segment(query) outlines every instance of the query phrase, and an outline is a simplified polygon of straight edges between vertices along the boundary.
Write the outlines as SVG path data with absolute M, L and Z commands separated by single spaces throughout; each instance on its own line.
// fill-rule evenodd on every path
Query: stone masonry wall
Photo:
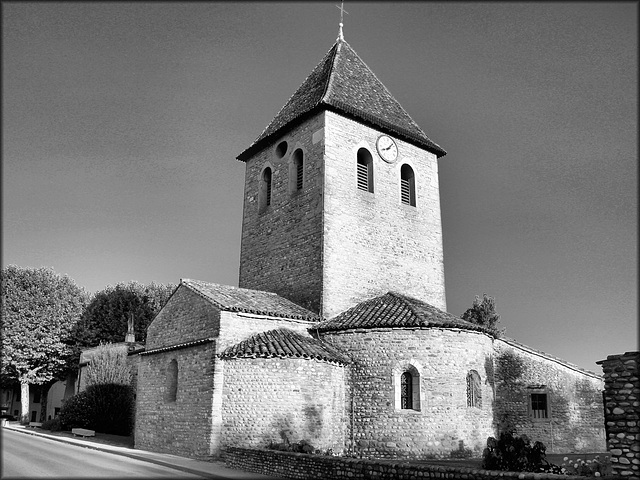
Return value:
M 353 398 L 353 404 L 347 406 L 352 422 L 352 429 L 348 436 L 348 444 L 353 439 L 353 450 L 360 456 L 367 458 L 424 458 L 432 456 L 446 457 L 461 446 L 472 449 L 479 455 L 486 444 L 487 437 L 494 435 L 493 422 L 493 399 L 491 370 L 492 337 L 476 332 L 434 328 L 418 329 L 398 329 L 371 329 L 323 333 L 323 339 L 350 355 L 353 361 L 348 402 Z M 419 391 L 420 405 L 415 409 L 401 409 L 399 403 L 400 374 L 411 367 L 419 374 Z M 477 371 L 481 380 L 481 401 L 478 407 L 467 407 L 467 375 L 471 369 Z
M 209 302 L 183 285 L 180 285 L 149 326 L 147 330 L 146 349 L 148 351 L 156 348 L 208 338 L 218 337 L 219 331 L 219 321 L 220 311 Z
M 212 410 L 211 401 L 213 394 L 213 373 L 215 358 L 215 350 L 213 342 L 198 346 L 142 356 L 139 368 L 139 385 L 136 402 L 135 448 L 168 453 L 191 457 L 207 456 L 212 454 L 211 449 Z M 167 401 L 165 394 L 167 390 L 167 367 L 172 360 L 176 360 L 178 367 L 177 393 L 175 401 Z
M 235 344 L 255 334 L 278 328 L 286 328 L 296 331 L 305 335 L 309 335 L 307 329 L 313 326 L 314 322 L 299 320 L 294 320 L 282 318 L 238 312 L 229 312 L 223 311 L 220 315 L 220 334 L 217 341 L 218 345 L 218 351 L 221 352 L 226 348 Z
M 394 290 L 420 299 L 446 311 L 441 220 L 437 160 L 436 156 L 398 139 L 398 159 L 392 165 L 383 161 L 377 153 L 376 146 L 379 131 L 332 112 L 325 112 L 325 165 L 323 283 L 324 316 L 330 318 L 362 301 Z M 357 152 L 362 146 L 369 151 L 373 159 L 374 193 L 357 189 Z M 414 171 L 416 182 L 416 208 L 400 202 L 400 168 L 407 162 Z
M 323 114 L 319 114 L 291 130 L 281 138 L 246 162 L 244 203 L 239 282 L 240 287 L 274 292 L 314 312 L 319 312 L 322 286 L 322 213 L 323 155 L 324 143 L 322 134 L 324 118 Z M 290 185 L 290 164 L 293 152 L 299 148 L 303 150 L 303 189 L 292 192 Z M 262 170 L 268 165 L 272 168 L 272 186 L 271 205 L 261 212 L 259 206 L 259 193 Z M 288 143 L 286 154 L 280 158 L 276 151 L 277 146 L 282 140 Z
M 213 394 L 213 374 L 216 345 L 212 342 L 194 347 L 140 355 L 136 404 L 135 447 L 155 451 L 176 453 L 187 456 L 209 455 L 211 448 L 211 401 Z M 147 332 L 146 351 L 164 347 L 171 347 L 184 343 L 218 336 L 220 312 L 207 301 L 181 284 L 149 326 Z M 167 379 L 167 368 L 173 359 L 177 361 L 178 371 L 177 394 L 175 401 L 166 401 Z
M 331 449 L 338 453 L 343 451 L 346 426 L 345 410 L 345 380 L 344 367 L 314 360 L 298 358 L 258 358 L 254 359 L 229 359 L 224 361 L 224 383 L 222 403 L 222 449 L 232 446 L 249 447 L 266 447 L 270 442 L 279 443 L 286 439 L 292 443 L 305 440 L 318 449 L 324 450 Z
M 604 402 L 607 439 L 607 446 L 611 455 L 614 473 L 630 479 L 636 480 L 640 479 L 640 382 L 638 374 L 638 363 L 640 363 L 640 352 L 627 352 L 620 355 L 612 355 L 597 363 L 602 366 L 605 380 Z
M 139 357 L 135 442 L 135 447 L 154 451 L 178 453 L 185 456 L 199 456 L 218 455 L 220 448 L 220 438 L 222 430 L 222 412 L 223 362 L 216 358 L 216 354 L 225 348 L 256 333 L 284 326 L 304 333 L 312 323 L 236 312 L 220 311 L 209 302 L 184 286 L 180 286 L 147 329 L 147 351 Z M 167 369 L 171 360 L 176 360 L 178 369 L 177 395 L 175 401 L 167 401 L 165 394 L 167 390 Z M 179 346 L 183 343 L 209 339 L 213 341 L 185 348 Z M 152 349 L 168 349 L 153 353 Z
M 602 395 L 603 381 L 599 376 L 550 357 L 506 339 L 500 339 L 495 341 L 495 387 L 496 395 L 495 406 L 496 424 L 500 432 L 513 427 L 518 435 L 525 434 L 534 441 L 542 441 L 547 448 L 547 453 L 603 452 L 605 448 L 604 435 L 604 421 L 602 411 Z M 548 418 L 534 418 L 530 403 L 532 394 L 546 394 L 548 406 Z

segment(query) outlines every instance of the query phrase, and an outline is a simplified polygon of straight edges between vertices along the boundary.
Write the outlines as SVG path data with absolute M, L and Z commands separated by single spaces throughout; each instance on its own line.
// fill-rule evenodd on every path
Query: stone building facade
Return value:
M 488 437 L 508 427 L 546 442 L 550 452 L 601 451 L 604 447 L 601 377 L 524 346 L 446 312 L 441 221 L 437 162 L 446 152 L 428 138 L 345 41 L 340 38 L 255 142 L 238 156 L 246 168 L 239 288 L 184 279 L 147 330 L 146 351 L 140 354 L 135 440 L 136 447 L 191 456 L 216 456 L 233 447 L 265 446 L 269 443 L 307 441 L 316 448 L 371 458 L 418 458 L 447 455 L 464 447 L 480 453 Z

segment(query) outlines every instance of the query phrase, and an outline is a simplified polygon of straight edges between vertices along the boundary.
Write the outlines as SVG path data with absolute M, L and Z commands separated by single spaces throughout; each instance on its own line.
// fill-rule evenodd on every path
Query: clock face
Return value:
M 381 135 L 377 141 L 377 149 L 380 156 L 383 160 L 390 163 L 395 161 L 397 157 L 398 153 L 398 149 L 396 144 L 394 140 L 390 137 L 386 135 Z

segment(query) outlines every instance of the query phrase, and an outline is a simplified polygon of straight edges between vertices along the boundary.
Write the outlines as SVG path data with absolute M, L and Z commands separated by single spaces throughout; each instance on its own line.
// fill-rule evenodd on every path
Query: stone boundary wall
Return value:
M 605 380 L 604 403 L 604 413 L 606 425 L 607 445 L 611 458 L 614 473 L 629 479 L 640 480 L 640 383 L 638 375 L 638 364 L 640 360 L 640 352 L 627 352 L 623 354 L 608 356 L 606 360 L 597 362 L 603 369 Z
M 507 478 L 527 480 L 584 480 L 585 477 L 534 473 L 492 471 L 463 467 L 412 464 L 405 462 L 382 461 L 335 457 L 276 451 L 240 448 L 233 447 L 226 450 L 224 454 L 225 463 L 229 467 L 255 473 L 303 480 L 310 479 L 342 480 L 346 478 L 353 480 L 378 478 L 388 480 L 414 480 L 418 478 L 446 478 L 476 480 Z

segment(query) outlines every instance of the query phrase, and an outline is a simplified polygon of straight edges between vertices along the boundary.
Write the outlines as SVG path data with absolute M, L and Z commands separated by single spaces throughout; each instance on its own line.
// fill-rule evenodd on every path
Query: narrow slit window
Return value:
M 471 370 L 467 376 L 467 406 L 472 407 L 481 408 L 481 382 L 480 375 L 475 370 Z
M 401 168 L 400 184 L 401 196 L 401 203 L 412 206 L 416 207 L 415 182 L 415 176 L 412 168 L 408 164 L 404 164 Z
M 271 173 L 271 169 L 266 169 L 264 173 L 264 178 L 266 193 L 266 198 L 265 202 L 266 206 L 272 205 L 271 204 L 272 182 Z
M 269 205 L 270 207 L 272 200 L 272 171 L 270 167 L 266 167 L 263 171 L 261 175 L 259 190 L 259 211 L 264 212 Z
M 358 189 L 373 193 L 373 160 L 369 151 L 364 148 L 360 148 L 357 153 L 357 185 Z
M 292 193 L 298 191 L 302 190 L 304 182 L 304 164 L 303 153 L 301 149 L 296 149 L 292 156 L 292 166 L 290 172 L 291 177 L 290 186 Z
M 401 400 L 401 409 L 413 409 L 413 382 L 412 375 L 408 372 L 404 372 L 401 376 L 401 390 L 400 394 Z
M 167 367 L 166 374 L 166 379 L 165 402 L 175 402 L 177 397 L 178 377 L 178 368 L 177 361 L 173 358 Z

